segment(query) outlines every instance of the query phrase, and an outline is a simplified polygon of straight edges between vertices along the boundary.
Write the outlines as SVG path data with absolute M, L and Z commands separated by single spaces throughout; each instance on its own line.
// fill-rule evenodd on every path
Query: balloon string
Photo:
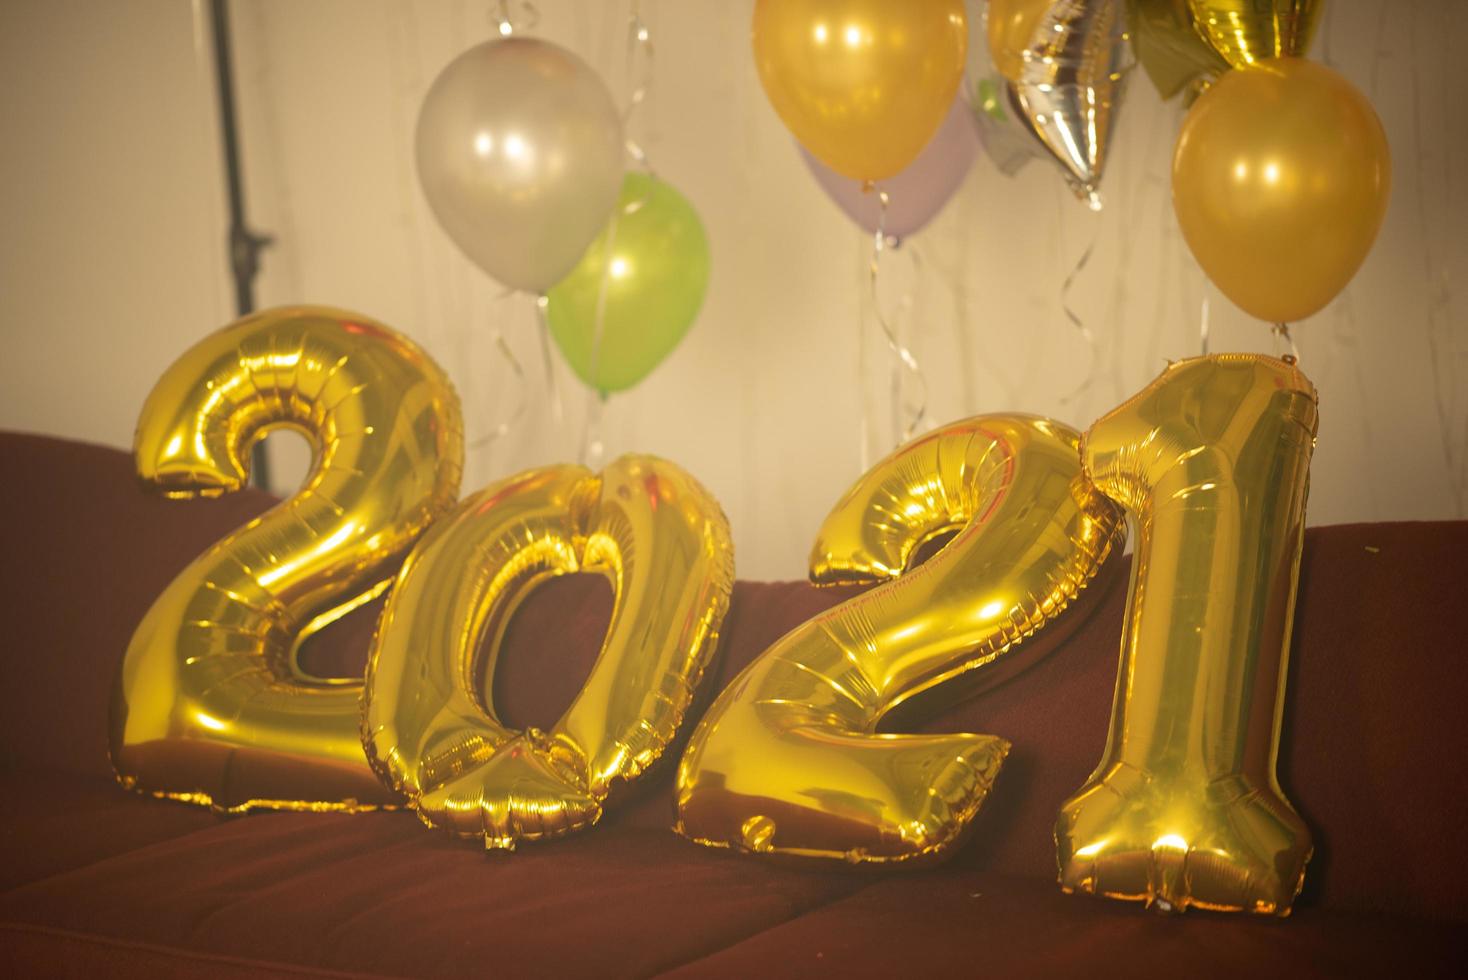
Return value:
M 871 461 L 869 449 L 870 433 L 870 402 L 865 393 L 867 360 L 864 324 L 863 318 L 859 313 L 857 319 L 857 388 L 860 405 L 859 436 L 859 459 L 860 471 L 864 474 L 869 470 Z
M 1089 353 L 1087 371 L 1079 386 L 1060 400 L 1062 404 L 1068 403 L 1085 393 L 1092 387 L 1097 370 L 1098 350 L 1093 332 L 1069 303 L 1069 293 L 1076 280 L 1089 263 L 1097 242 L 1100 228 L 1093 228 L 1091 239 L 1074 266 L 1062 282 L 1059 297 L 1063 313 L 1086 345 Z
M 514 6 L 518 7 L 518 18 L 511 12 L 512 0 L 498 0 L 491 14 L 491 18 L 495 23 L 500 37 L 510 37 L 518 30 L 531 30 L 539 23 L 539 10 L 528 0 L 523 0 Z
M 607 226 L 603 255 L 604 259 L 594 314 L 592 342 L 589 363 L 589 376 L 592 380 L 592 396 L 588 402 L 580 449 L 581 463 L 590 465 L 599 462 L 604 450 L 601 429 L 606 393 L 598 389 L 601 351 L 618 227 L 621 217 L 635 213 L 647 202 L 650 191 L 646 194 L 614 209 Z M 625 149 L 639 169 L 655 180 L 656 176 L 644 149 L 630 134 L 632 118 L 647 96 L 653 78 L 654 50 L 650 31 L 642 18 L 638 0 L 633 0 L 629 10 L 626 53 L 626 70 L 631 88 L 622 117 Z
M 1210 303 L 1205 284 L 1205 294 L 1201 300 L 1200 317 L 1200 342 L 1201 354 L 1206 357 L 1209 353 L 1210 327 Z
M 1295 362 L 1299 362 L 1299 352 L 1290 332 L 1288 324 L 1281 322 L 1277 322 L 1272 325 L 1271 331 L 1275 341 L 1274 352 L 1276 357 L 1281 356 L 1281 341 L 1288 346 L 1290 354 Z
M 588 400 L 586 417 L 584 423 L 578 461 L 583 465 L 594 468 L 600 468 L 605 449 L 602 433 L 603 412 L 606 396 L 599 392 L 593 392 L 593 396 Z
M 622 115 L 626 150 L 638 167 L 651 176 L 655 175 L 644 149 L 638 141 L 631 136 L 631 121 L 634 114 L 645 100 L 653 80 L 655 50 L 651 38 L 651 33 L 641 16 L 639 0 L 633 0 L 629 13 L 626 56 L 627 73 L 631 89 L 626 107 Z
M 510 415 L 499 422 L 488 433 L 469 442 L 467 448 L 477 450 L 508 434 L 522 419 L 527 408 L 527 402 L 525 390 L 526 382 L 524 369 L 500 331 L 495 331 L 494 344 L 508 364 L 516 380 L 516 405 Z
M 592 464 L 599 462 L 604 450 L 601 428 L 607 393 L 599 390 L 601 351 L 605 328 L 605 320 L 618 227 L 621 216 L 635 213 L 646 203 L 648 194 L 615 208 L 608 223 L 603 252 L 604 258 L 593 321 L 593 332 L 589 363 L 589 375 L 592 380 L 592 397 L 588 400 L 579 456 L 583 463 Z M 625 149 L 638 168 L 651 177 L 656 177 L 645 150 L 630 134 L 632 117 L 645 100 L 652 81 L 654 54 L 650 31 L 642 18 L 638 0 L 633 0 L 629 10 L 626 53 L 626 70 L 631 89 L 622 116 Z
M 601 436 L 601 425 L 606 393 L 600 386 L 600 361 L 607 303 L 610 289 L 612 265 L 614 261 L 617 233 L 621 215 L 635 209 L 630 205 L 626 208 L 614 208 L 605 233 L 601 274 L 593 320 L 593 332 L 589 363 L 588 376 L 590 380 L 591 396 L 588 402 L 580 449 L 580 461 L 586 465 L 595 465 L 600 461 L 604 448 Z M 634 202 L 636 207 L 642 206 L 640 202 Z
M 926 414 L 927 382 L 919 363 L 909 348 L 901 343 L 892 324 L 883 311 L 879 293 L 881 260 L 888 246 L 885 228 L 890 199 L 886 189 L 876 188 L 880 207 L 878 225 L 873 237 L 873 246 L 869 268 L 869 288 L 876 319 L 886 340 L 890 352 L 906 371 L 917 390 L 917 395 L 906 408 L 909 417 L 901 424 L 900 443 L 906 443 L 915 435 Z
M 466 449 L 477 450 L 508 434 L 522 419 L 528 408 L 526 373 L 522 364 L 509 345 L 502 331 L 496 328 L 494 332 L 494 345 L 508 365 L 515 380 L 515 406 L 511 413 L 494 426 L 489 432 L 466 443 Z M 496 298 L 501 301 L 514 294 L 514 290 L 505 290 Z
M 558 424 L 564 420 L 564 410 L 554 370 L 554 360 L 552 355 L 549 323 L 548 318 L 548 296 L 543 293 L 535 296 L 535 307 L 547 396 L 553 418 Z

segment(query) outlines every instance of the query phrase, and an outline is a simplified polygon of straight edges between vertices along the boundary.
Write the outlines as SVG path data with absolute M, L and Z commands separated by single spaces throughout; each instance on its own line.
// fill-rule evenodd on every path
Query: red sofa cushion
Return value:
M 137 485 L 125 453 L 42 438 L 0 434 L 0 506 L 8 546 L 0 577 L 7 641 L 0 663 L 0 842 L 0 951 L 21 968 L 187 975 L 246 969 L 339 969 L 388 974 L 480 973 L 509 967 L 517 975 L 646 975 L 676 968 L 698 975 L 746 975 L 757 970 L 871 972 L 955 971 L 1042 975 L 1095 960 L 1100 974 L 1215 964 L 1309 966 L 1326 975 L 1381 963 L 1452 975 L 1463 956 L 1458 938 L 1468 914 L 1468 860 L 1461 850 L 1466 737 L 1452 710 L 1468 696 L 1454 605 L 1463 592 L 1468 523 L 1390 524 L 1313 529 L 1307 533 L 1280 773 L 1283 786 L 1316 832 L 1317 850 L 1296 915 L 1286 923 L 1200 913 L 1164 920 L 1129 904 L 1061 895 L 1054 884 L 1053 821 L 1058 804 L 1085 779 L 1104 746 L 1125 597 L 1126 559 L 1111 560 L 1062 630 L 1046 630 L 1032 656 L 1054 651 L 1008 684 L 924 722 L 923 728 L 995 732 L 1015 746 L 969 841 L 946 868 L 912 873 L 859 873 L 784 867 L 696 846 L 672 834 L 671 765 L 663 765 L 623 792 L 602 824 L 579 836 L 498 856 L 424 829 L 410 814 L 268 814 L 226 819 L 197 808 L 135 797 L 112 784 L 105 756 L 106 712 L 113 676 L 133 626 L 172 575 L 216 537 L 270 504 L 260 493 L 183 504 L 154 498 Z M 571 700 L 595 655 L 611 598 L 598 579 L 575 577 L 550 582 L 525 601 L 507 633 L 495 694 L 511 724 L 550 723 Z M 798 584 L 739 583 L 709 695 L 788 628 L 852 592 Z M 317 636 L 307 659 L 317 673 L 360 671 L 374 613 L 364 609 Z

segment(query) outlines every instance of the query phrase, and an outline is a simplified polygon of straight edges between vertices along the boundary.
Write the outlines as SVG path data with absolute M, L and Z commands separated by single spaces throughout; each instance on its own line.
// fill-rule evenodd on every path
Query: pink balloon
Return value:
M 958 97 L 933 138 L 913 162 L 895 177 L 876 183 L 890 196 L 885 225 L 885 234 L 900 240 L 922 228 L 940 211 L 964 180 L 976 156 L 978 143 L 969 108 L 962 97 Z M 835 173 L 801 147 L 801 153 L 815 178 L 829 196 L 851 219 L 868 232 L 877 231 L 880 212 L 877 191 L 864 192 L 861 182 Z

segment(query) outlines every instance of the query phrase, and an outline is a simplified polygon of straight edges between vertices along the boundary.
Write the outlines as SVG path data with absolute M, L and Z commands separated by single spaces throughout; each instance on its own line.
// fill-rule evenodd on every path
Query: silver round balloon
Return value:
M 536 39 L 509 38 L 476 45 L 451 62 L 434 81 L 424 101 L 417 123 L 416 156 L 419 178 L 433 213 L 453 241 L 474 263 L 506 286 L 541 294 L 567 275 L 604 226 L 618 196 L 624 167 L 622 120 L 602 79 L 579 57 L 559 46 Z
M 1104 168 L 1114 117 L 1120 103 L 1128 55 L 1122 0 L 1058 0 L 1041 16 L 1023 56 L 1023 66 L 1018 81 L 1012 83 L 1012 92 L 1021 117 L 1064 170 L 1076 194 L 1097 204 L 1096 190 Z

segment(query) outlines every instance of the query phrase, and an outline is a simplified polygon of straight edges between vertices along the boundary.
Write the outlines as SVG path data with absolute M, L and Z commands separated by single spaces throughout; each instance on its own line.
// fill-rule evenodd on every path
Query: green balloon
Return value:
M 643 173 L 626 174 L 615 214 L 569 275 L 549 291 L 547 313 L 550 332 L 575 373 L 589 386 L 604 394 L 629 388 L 638 383 L 675 348 L 694 321 L 707 288 L 710 265 L 709 243 L 697 214 L 686 199 L 666 183 Z M 605 284 L 600 343 L 596 342 L 598 305 Z

